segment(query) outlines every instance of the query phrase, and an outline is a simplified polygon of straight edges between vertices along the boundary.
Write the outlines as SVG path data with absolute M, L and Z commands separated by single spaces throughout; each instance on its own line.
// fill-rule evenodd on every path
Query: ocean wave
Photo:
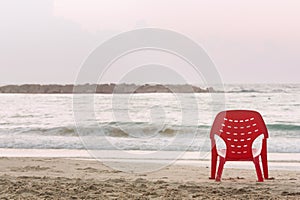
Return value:
M 20 133 L 30 134 L 30 133 L 34 134 L 43 135 L 48 135 L 65 136 L 77 136 L 76 129 L 75 127 L 52 127 L 50 128 L 35 127 L 31 128 L 27 128 L 22 130 L 17 131 Z
M 123 130 L 119 128 L 111 127 L 110 128 L 102 129 L 104 132 L 106 136 L 115 137 L 127 137 L 131 134 L 129 134 Z
M 227 91 L 224 93 L 260 93 L 264 92 L 259 90 L 253 89 L 239 89 L 237 90 L 233 90 Z
M 3 129 L 0 130 L 2 134 L 8 133 L 25 134 L 25 135 L 29 134 L 51 136 L 82 136 L 95 135 L 99 136 L 120 137 L 133 137 L 140 138 L 159 137 L 157 136 L 165 137 L 184 136 L 194 132 L 197 130 L 197 134 L 206 134 L 210 130 L 211 126 L 207 125 L 190 126 L 168 125 L 161 126 L 153 124 L 141 123 L 117 123 L 107 123 L 106 125 L 83 127 L 68 126 L 62 127 L 37 127 L 17 128 L 13 130 Z M 297 133 L 297 135 L 300 130 L 300 125 L 290 124 L 267 124 L 268 132 L 277 131 L 291 131 Z
M 16 115 L 11 116 L 11 118 L 32 118 L 36 116 L 32 115 L 20 114 L 16 114 Z
M 287 93 L 289 92 L 283 89 L 272 89 L 268 90 L 262 89 L 261 90 L 257 89 L 238 89 L 236 90 L 228 90 L 224 92 L 227 93 Z
M 165 129 L 164 129 L 158 132 L 162 133 L 161 134 L 173 136 L 176 132 L 177 130 L 171 128 L 167 128 Z
M 211 152 L 211 145 L 208 137 L 207 139 L 200 137 L 196 138 L 190 139 L 191 144 L 187 150 L 186 146 L 181 144 L 186 144 L 186 139 L 173 140 L 165 141 L 160 138 L 152 140 L 145 139 L 143 140 L 137 139 L 117 138 L 113 143 L 109 143 L 112 141 L 104 138 L 101 140 L 97 140 L 97 143 L 93 143 L 89 144 L 88 149 L 91 150 L 117 150 L 121 151 L 126 150 L 157 151 L 161 151 L 162 149 L 166 151 L 194 151 L 198 152 L 200 151 Z M 22 137 L 17 140 L 13 138 L 6 138 L 6 140 L 0 140 L 0 148 L 21 149 L 85 149 L 88 147 L 84 145 L 80 139 L 76 137 L 70 138 L 64 140 L 60 137 L 43 136 L 38 138 L 30 136 L 28 137 Z M 300 153 L 300 147 L 299 145 L 300 139 L 298 138 L 291 140 L 287 138 L 273 138 L 268 139 L 268 152 L 273 153 Z M 171 145 L 168 144 L 171 142 Z
M 113 122 L 109 122 L 111 123 L 101 124 L 98 126 L 77 127 L 73 126 L 57 127 L 27 127 L 25 128 L 21 127 L 13 129 L 0 129 L 1 134 L 10 133 L 21 135 L 30 135 L 53 136 L 85 136 L 94 135 L 101 136 L 118 137 L 139 138 L 162 137 L 173 137 L 176 135 L 187 135 L 193 133 L 197 130 L 208 130 L 210 126 L 205 125 L 191 126 L 168 125 L 164 125 L 144 123 L 138 122 L 139 123 L 125 122 L 119 123 Z
M 300 85 L 292 85 L 284 84 L 286 85 L 278 84 L 258 84 L 242 85 L 236 84 L 230 85 L 232 84 L 228 85 L 225 85 L 225 87 L 224 89 L 226 93 L 294 93 L 299 92 L 299 87 Z
M 189 136 L 194 133 L 199 130 L 207 130 L 211 127 L 206 125 L 190 126 L 167 125 L 164 125 L 162 128 L 158 125 L 146 123 L 132 123 L 129 122 L 125 123 L 117 124 L 119 123 L 113 123 L 114 125 L 109 124 L 111 125 L 102 126 L 101 130 L 105 133 L 106 136 L 117 137 L 126 137 L 141 138 L 162 137 Z
M 115 137 L 119 137 L 138 138 L 147 138 L 160 136 L 165 137 L 172 137 L 178 133 L 178 130 L 176 129 L 170 128 L 158 129 L 160 128 L 154 126 L 144 127 L 134 127 L 128 128 L 128 127 L 123 129 L 122 127 L 113 127 L 110 126 L 102 128 L 106 136 Z
M 295 131 L 299 130 L 300 132 L 300 125 L 284 124 L 268 124 L 267 126 L 269 130 L 276 130 L 291 131 Z

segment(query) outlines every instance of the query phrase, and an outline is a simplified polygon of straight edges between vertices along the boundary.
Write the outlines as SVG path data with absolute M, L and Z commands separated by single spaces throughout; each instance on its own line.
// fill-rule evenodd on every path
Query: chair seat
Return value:
M 221 156 L 221 157 L 225 158 L 226 154 L 226 149 L 218 149 L 217 151 L 219 156 Z M 253 157 L 255 157 L 259 155 L 261 151 L 261 149 L 253 148 L 252 149 L 252 153 Z

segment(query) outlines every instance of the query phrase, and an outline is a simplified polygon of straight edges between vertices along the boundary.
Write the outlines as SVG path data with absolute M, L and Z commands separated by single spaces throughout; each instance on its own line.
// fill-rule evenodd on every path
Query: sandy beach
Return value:
M 209 180 L 209 167 L 202 167 L 183 165 L 172 165 L 151 173 L 134 174 L 126 173 L 112 169 L 95 160 L 71 158 L 37 158 L 21 157 L 17 158 L 2 157 L 0 160 L 0 198 L 3 199 L 230 199 L 300 199 L 300 171 L 278 170 L 270 170 L 270 179 L 262 183 L 256 182 L 256 177 L 255 170 L 245 169 L 233 169 L 225 168 L 222 182 L 218 183 L 213 180 Z

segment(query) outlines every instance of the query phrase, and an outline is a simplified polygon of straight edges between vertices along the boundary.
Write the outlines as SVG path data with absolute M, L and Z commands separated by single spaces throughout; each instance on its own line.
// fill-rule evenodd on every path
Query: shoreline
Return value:
M 123 154 L 118 154 L 121 152 L 114 150 L 102 150 L 97 152 L 97 153 L 101 152 L 102 157 L 96 159 L 86 150 L 57 149 L 0 149 L 0 158 L 48 158 L 53 159 L 60 158 L 73 160 L 92 161 L 98 160 L 100 162 L 106 162 L 110 163 L 114 162 L 131 163 L 141 163 L 160 164 L 165 166 L 170 165 L 180 165 L 206 167 L 210 167 L 210 152 L 186 152 L 180 157 L 176 159 L 169 159 L 169 160 L 165 157 L 160 158 L 152 154 L 154 152 L 148 151 L 127 151 L 125 155 Z M 300 171 L 300 153 L 268 153 L 269 170 L 299 171 Z M 254 169 L 253 162 L 227 162 L 225 168 L 231 169 Z

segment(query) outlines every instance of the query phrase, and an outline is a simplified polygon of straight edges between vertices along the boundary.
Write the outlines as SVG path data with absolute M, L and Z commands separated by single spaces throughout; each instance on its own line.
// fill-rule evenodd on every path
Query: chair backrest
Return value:
M 224 141 L 226 145 L 226 158 L 231 159 L 249 159 L 253 158 L 252 151 L 252 145 L 255 139 L 262 134 L 264 135 L 264 139 L 268 138 L 268 132 L 266 126 L 262 117 L 258 112 L 249 110 L 227 110 L 219 113 L 216 117 L 212 126 L 210 134 L 210 138 L 214 141 L 214 136 L 217 135 L 221 137 Z

